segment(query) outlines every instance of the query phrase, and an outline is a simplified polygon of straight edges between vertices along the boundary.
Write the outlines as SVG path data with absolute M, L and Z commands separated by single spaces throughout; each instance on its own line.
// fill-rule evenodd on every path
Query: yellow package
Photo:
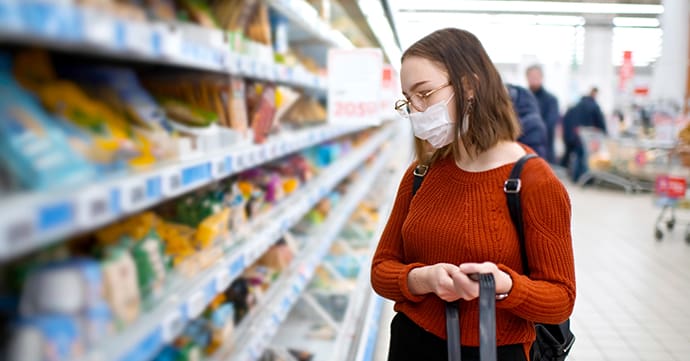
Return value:
M 225 208 L 220 212 L 208 217 L 202 221 L 197 228 L 197 231 L 195 237 L 195 244 L 199 249 L 204 249 L 212 245 L 217 240 L 228 236 L 229 230 L 230 208 Z

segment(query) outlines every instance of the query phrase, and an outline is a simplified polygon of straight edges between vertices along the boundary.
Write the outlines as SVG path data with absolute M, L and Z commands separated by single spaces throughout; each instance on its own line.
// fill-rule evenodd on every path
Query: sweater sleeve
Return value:
M 504 265 L 499 265 L 500 269 L 509 274 L 513 280 L 513 287 L 509 297 L 497 303 L 497 307 L 509 310 L 519 317 L 541 323 L 557 324 L 566 320 L 572 313 L 576 295 L 574 261 L 572 246 L 570 222 L 571 218 L 571 205 L 566 189 L 543 161 L 534 161 L 534 165 L 529 162 L 523 171 L 523 189 L 521 196 L 526 247 L 530 276 L 525 276 Z
M 414 163 L 406 172 L 400 184 L 393 208 L 379 242 L 372 261 L 371 282 L 374 290 L 381 296 L 396 302 L 405 301 L 420 302 L 426 297 L 422 295 L 413 295 L 408 288 L 407 277 L 410 271 L 414 268 L 424 266 L 424 264 L 418 263 L 405 264 L 404 259 L 404 251 L 402 239 L 402 228 L 406 218 L 412 197 L 413 181 L 412 171 L 416 165 Z

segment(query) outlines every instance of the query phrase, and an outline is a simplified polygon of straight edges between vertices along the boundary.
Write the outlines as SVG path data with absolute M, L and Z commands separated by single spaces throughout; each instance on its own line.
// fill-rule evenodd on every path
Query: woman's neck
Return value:
M 479 172 L 494 169 L 504 165 L 516 162 L 521 157 L 526 154 L 525 149 L 516 142 L 508 141 L 501 141 L 484 152 L 471 157 L 465 147 L 460 147 L 461 153 L 460 161 L 456 159 L 456 165 L 463 170 L 471 172 Z

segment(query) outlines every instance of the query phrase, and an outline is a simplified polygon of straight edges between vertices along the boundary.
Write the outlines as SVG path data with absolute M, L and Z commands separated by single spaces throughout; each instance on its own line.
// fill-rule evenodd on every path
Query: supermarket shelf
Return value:
M 256 308 L 248 318 L 237 329 L 237 336 L 233 345 L 226 350 L 221 350 L 213 360 L 218 361 L 224 360 L 239 361 L 258 360 L 266 348 L 310 281 L 316 269 L 328 252 L 331 245 L 362 199 L 366 195 L 388 159 L 395 151 L 392 146 L 387 151 L 377 158 L 376 162 L 348 192 L 340 205 L 332 211 L 328 220 L 315 233 L 306 247 L 305 256 L 293 264 L 293 268 L 288 272 L 275 284 L 264 298 L 266 302 Z
M 330 314 L 315 301 L 306 302 L 316 314 L 307 318 L 294 315 L 288 318 L 281 326 L 274 347 L 293 348 L 303 347 L 305 351 L 314 354 L 314 361 L 340 361 L 350 360 L 358 350 L 354 346 L 365 320 L 364 316 L 370 299 L 370 270 L 371 258 L 367 257 L 365 261 L 361 262 L 360 271 L 354 289 L 346 292 L 350 297 L 345 314 L 341 322 L 333 322 Z M 385 226 L 396 192 L 396 188 L 393 184 L 395 177 L 391 177 L 386 174 L 379 177 L 386 185 L 381 203 L 380 220 L 370 241 L 370 248 L 372 252 Z M 335 330 L 336 336 L 334 340 L 309 339 L 308 344 L 305 340 L 315 324 L 315 315 Z M 306 295 L 313 294 L 331 295 L 344 293 L 318 290 L 312 290 Z M 329 262 L 323 262 L 322 266 L 328 266 Z M 303 297 L 303 301 L 309 301 L 309 297 Z M 342 240 L 343 246 L 347 243 Z
M 259 59 L 233 52 L 226 33 L 218 29 L 209 29 L 197 25 L 177 22 L 171 23 L 150 21 L 146 22 L 137 22 L 88 8 L 75 5 L 69 0 L 54 1 L 46 0 L 0 0 L 0 41 L 18 44 L 27 44 L 80 54 L 101 56 L 119 60 L 174 66 L 236 75 L 293 86 L 317 90 L 322 92 L 326 90 L 326 78 L 312 74 L 300 67 L 288 67 L 274 62 L 271 57 Z M 329 27 L 323 32 L 331 34 L 335 31 Z
M 257 259 L 290 228 L 298 222 L 317 202 L 371 155 L 389 138 L 393 129 L 389 126 L 381 130 L 363 145 L 342 159 L 322 171 L 321 175 L 294 194 L 283 200 L 264 216 L 251 222 L 247 228 L 247 238 L 230 248 L 226 253 L 213 267 L 190 279 L 178 277 L 172 281 L 168 292 L 156 303 L 156 307 L 143 315 L 124 332 L 104 340 L 102 344 L 89 354 L 85 359 L 89 361 L 114 360 L 119 361 L 142 361 L 152 359 L 163 345 L 173 340 L 182 330 L 187 321 L 197 317 L 216 295 L 224 290 L 249 266 Z M 234 234 L 231 239 L 242 238 Z
M 370 302 L 369 300 L 365 316 L 365 321 L 360 329 L 364 331 L 360 335 L 359 343 L 354 361 L 369 361 L 373 360 L 373 355 L 375 350 L 379 329 L 380 318 L 383 306 L 383 298 L 371 291 L 369 291 Z
M 148 171 L 131 174 L 82 187 L 47 193 L 42 192 L 19 194 L 4 200 L 0 205 L 0 261 L 10 259 L 81 232 L 92 230 L 122 217 L 142 210 L 222 178 L 279 158 L 294 152 L 346 134 L 363 130 L 368 126 L 327 125 L 292 132 L 284 131 L 263 144 L 232 148 L 191 161 L 179 162 L 160 166 Z
M 314 39 L 318 39 L 329 44 L 334 47 L 348 49 L 354 48 L 352 42 L 340 32 L 335 30 L 320 18 L 317 11 L 309 4 L 304 0 L 267 0 L 268 5 L 291 21 L 290 22 L 306 33 L 307 37 Z
M 363 316 L 370 300 L 371 286 L 370 280 L 371 260 L 371 255 L 362 265 L 356 288 L 352 293 L 352 297 L 336 340 L 333 360 L 349 360 L 352 352 L 357 350 L 352 349 L 353 344 L 361 330 L 365 327 Z M 387 188 L 387 193 L 384 202 L 386 208 L 380 214 L 380 221 L 374 237 L 370 243 L 372 254 L 384 229 L 393 204 L 397 189 L 393 183 Z

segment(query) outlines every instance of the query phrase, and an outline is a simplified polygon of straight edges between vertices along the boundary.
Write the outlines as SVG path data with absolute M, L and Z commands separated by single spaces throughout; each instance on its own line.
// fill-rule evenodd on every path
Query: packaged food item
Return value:
M 265 142 L 273 126 L 273 121 L 276 110 L 276 102 L 275 89 L 273 86 L 255 83 L 252 87 L 248 94 L 248 100 L 250 112 L 251 126 L 253 131 L 255 143 L 261 144 Z
M 96 177 L 96 170 L 79 154 L 75 152 L 67 137 L 56 124 L 55 120 L 41 108 L 34 98 L 16 83 L 10 72 L 12 62 L 9 57 L 0 53 L 0 116 L 3 120 L 0 124 L 0 150 L 5 156 L 2 163 L 17 180 L 21 186 L 27 189 L 47 189 L 82 184 Z
M 236 279 L 224 293 L 227 300 L 233 304 L 235 309 L 234 320 L 235 324 L 239 324 L 255 305 L 257 301 L 254 295 L 250 293 L 250 283 L 246 278 L 242 277 Z
M 294 257 L 295 250 L 288 246 L 285 240 L 281 239 L 274 245 L 261 257 L 257 263 L 261 265 L 281 272 L 287 269 Z
M 104 297 L 104 284 L 100 265 L 97 261 L 88 259 L 69 259 L 62 261 L 58 261 L 41 264 L 31 270 L 27 276 L 23 286 L 19 308 L 19 322 L 15 337 L 16 346 L 18 351 L 26 347 L 21 343 L 29 339 L 38 338 L 34 346 L 42 346 L 31 352 L 39 352 L 45 355 L 37 359 L 55 359 L 64 360 L 79 357 L 85 347 L 92 347 L 101 339 L 113 331 L 113 319 L 111 311 Z M 54 353 L 51 357 L 49 349 L 52 347 L 60 348 L 56 353 L 65 358 L 56 358 Z M 53 330 L 57 326 L 62 327 L 62 330 Z
M 326 122 L 327 118 L 327 111 L 316 99 L 309 97 L 303 96 L 282 116 L 281 121 L 290 124 L 303 126 L 307 125 L 322 124 Z
M 245 34 L 249 23 L 259 4 L 258 0 L 213 0 L 211 5 L 218 20 L 220 27 L 226 30 Z
M 257 42 L 265 45 L 272 46 L 271 36 L 271 32 L 268 9 L 268 5 L 262 2 L 259 2 L 249 22 L 245 34 L 246 32 L 247 37 Z
M 100 0 L 77 0 L 76 3 L 82 6 L 84 6 L 125 19 L 142 22 L 147 20 L 145 8 L 137 6 L 136 2 L 124 1 Z
M 138 317 L 141 311 L 141 296 L 137 278 L 137 273 L 136 264 L 130 252 L 126 248 L 113 246 L 108 248 L 106 253 L 103 258 L 102 270 L 103 274 L 105 293 L 105 297 L 112 310 L 115 320 L 117 329 L 121 329 L 135 321 Z
M 15 77 L 22 86 L 36 94 L 45 108 L 57 116 L 71 122 L 87 133 L 94 139 L 93 143 L 98 149 L 97 154 L 109 154 L 108 162 L 113 163 L 122 160 L 132 167 L 144 167 L 152 165 L 156 160 L 152 152 L 152 144 L 141 132 L 124 118 L 111 109 L 104 103 L 89 96 L 74 82 L 58 78 L 53 68 L 49 57 L 46 53 L 39 51 L 23 51 L 17 55 L 14 64 L 14 71 Z
M 207 2 L 200 0 L 177 0 L 181 7 L 185 12 L 186 17 L 190 20 L 202 26 L 210 28 L 217 28 L 218 25 Z
M 133 70 L 121 67 L 105 66 L 60 66 L 57 72 L 62 76 L 74 80 L 91 94 L 104 101 L 113 110 L 126 119 L 140 130 L 155 146 L 153 150 L 158 159 L 166 159 L 175 157 L 178 149 L 172 136 L 173 129 L 164 111 L 155 101 L 146 89 L 141 85 L 136 74 Z
M 203 314 L 204 319 L 206 320 L 207 326 L 210 330 L 210 341 L 205 350 L 206 355 L 210 355 L 220 348 L 225 346 L 231 341 L 234 330 L 234 305 L 226 300 L 225 295 L 221 293 L 215 298 Z
M 246 89 L 244 80 L 236 78 L 232 78 L 230 81 L 229 103 L 231 123 L 231 128 L 245 135 L 249 127 L 248 113 L 246 99 Z
M 173 21 L 176 19 L 176 15 L 175 0 L 145 0 L 145 4 L 150 18 L 159 20 L 168 21 Z
M 171 98 L 160 98 L 159 101 L 161 105 L 165 110 L 166 114 L 173 120 L 184 124 L 188 126 L 199 127 L 206 127 L 217 121 L 219 117 L 215 113 L 198 108 L 179 100 Z
M 85 347 L 79 325 L 74 318 L 65 315 L 54 314 L 50 315 L 33 316 L 24 318 L 15 325 L 8 347 L 8 359 L 14 361 L 55 361 L 74 360 L 83 356 Z

